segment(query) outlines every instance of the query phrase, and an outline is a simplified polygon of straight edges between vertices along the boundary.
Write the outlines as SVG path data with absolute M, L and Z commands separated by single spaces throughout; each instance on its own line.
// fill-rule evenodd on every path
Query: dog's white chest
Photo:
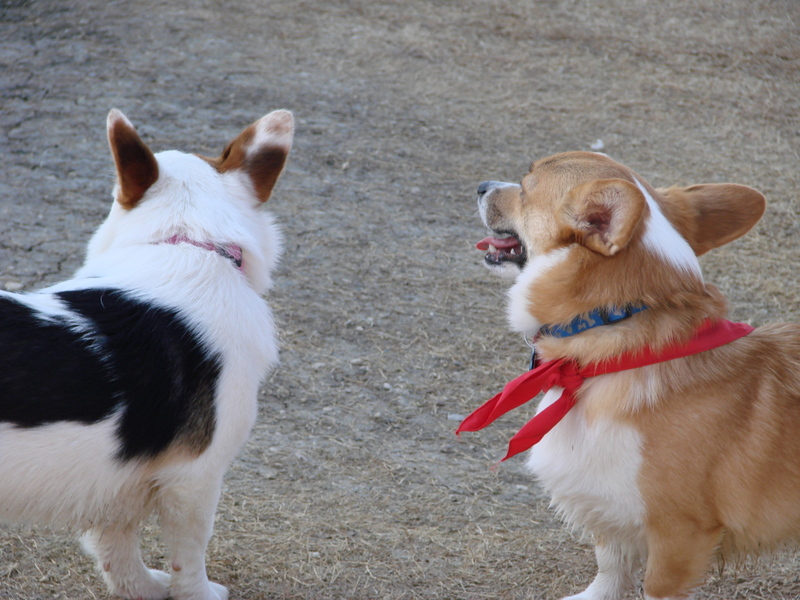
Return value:
M 554 429 L 547 434 L 530 452 L 527 465 L 551 496 L 553 505 L 569 523 L 583 527 L 594 533 L 613 533 L 636 537 L 641 528 L 644 512 L 643 501 L 636 482 L 641 462 L 641 439 L 639 433 L 632 427 L 609 420 L 596 420 L 589 425 L 585 416 L 585 406 L 580 401 Z M 562 394 L 563 388 L 553 388 L 545 395 L 537 411 L 543 410 Z

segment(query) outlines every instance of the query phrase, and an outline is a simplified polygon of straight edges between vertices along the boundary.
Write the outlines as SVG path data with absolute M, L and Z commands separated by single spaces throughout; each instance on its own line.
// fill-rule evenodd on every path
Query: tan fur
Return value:
M 632 328 L 627 324 L 612 333 L 591 331 L 577 339 L 552 344 L 545 339 L 539 347 L 545 358 L 571 357 L 585 363 L 610 357 L 623 351 L 649 345 L 656 348 L 688 338 L 705 317 L 721 317 L 725 312 L 725 302 L 715 289 L 695 277 L 676 277 L 674 268 L 642 247 L 641 239 L 648 208 L 640 209 L 641 195 L 633 184 L 635 177 L 644 184 L 679 231 L 693 245 L 694 236 L 702 235 L 691 216 L 699 211 L 684 200 L 686 196 L 673 187 L 668 197 L 661 195 L 629 169 L 602 155 L 576 152 L 556 155 L 533 164 L 530 172 L 521 182 L 522 194 L 515 188 L 497 190 L 488 219 L 490 227 L 500 230 L 515 229 L 533 254 L 541 254 L 569 246 L 572 254 L 566 267 L 556 269 L 530 293 L 531 312 L 540 322 L 561 324 L 600 306 L 646 303 L 651 309 L 636 320 L 647 327 Z M 577 222 L 575 206 L 581 202 L 581 196 L 596 194 L 598 183 L 604 180 L 621 181 L 637 207 L 632 214 L 639 219 L 625 225 L 621 242 L 625 251 L 598 252 L 598 244 L 587 240 L 595 237 Z M 720 208 L 714 213 L 721 222 L 718 233 L 723 244 L 744 234 L 763 213 L 763 196 L 746 186 L 734 186 L 737 191 L 749 190 L 751 200 L 756 193 L 755 210 L 751 209 L 749 224 L 733 218 Z M 712 237 L 695 244 L 710 248 L 716 245 Z M 628 208 L 623 198 L 616 198 L 619 209 Z M 744 210 L 734 205 L 729 212 L 737 215 Z M 746 194 L 738 193 L 736 199 L 747 199 Z M 695 186 L 691 189 L 724 186 Z
M 642 461 L 637 483 L 645 506 L 646 569 L 645 592 L 651 598 L 684 598 L 703 580 L 716 551 L 754 553 L 800 538 L 800 326 L 783 324 L 764 326 L 747 336 L 710 352 L 586 381 L 578 396 L 588 423 L 607 418 L 633 426 L 642 438 Z M 756 223 L 764 211 L 764 196 L 746 186 L 722 184 L 655 190 L 629 169 L 598 153 L 565 153 L 536 162 L 518 187 L 498 189 L 489 200 L 484 216 L 488 226 L 517 234 L 531 256 L 569 247 L 569 256 L 542 273 L 528 291 L 529 310 L 539 323 L 563 323 L 599 307 L 643 303 L 650 308 L 618 324 L 600 327 L 564 339 L 544 335 L 536 344 L 543 359 L 567 357 L 584 364 L 650 346 L 656 348 L 687 339 L 705 318 L 723 318 L 726 312 L 725 298 L 699 277 L 680 270 L 645 247 L 642 241 L 649 213 L 635 184 L 636 179 L 648 190 L 670 222 L 698 255 L 740 237 Z M 603 213 L 596 220 L 595 230 L 586 214 Z
M 689 570 L 683 585 L 689 588 L 701 581 L 711 558 L 703 545 L 697 546 L 695 536 L 727 551 L 756 553 L 800 536 L 800 326 L 783 324 L 762 327 L 746 337 L 722 348 L 660 366 L 663 390 L 653 408 L 631 416 L 635 427 L 644 435 L 644 459 L 639 481 L 653 529 L 648 534 L 652 541 L 649 561 L 676 562 L 676 557 L 654 551 L 663 537 L 676 538 L 675 525 L 684 522 L 685 536 L 679 555 Z M 656 588 L 665 587 L 664 576 L 649 572 L 647 580 Z
M 672 222 L 689 242 L 696 254 L 700 255 L 714 248 L 734 240 L 750 229 L 753 223 L 759 220 L 765 209 L 764 201 L 754 200 L 753 189 L 746 186 L 735 184 L 704 184 L 682 188 L 674 187 L 657 191 L 663 195 L 662 208 Z

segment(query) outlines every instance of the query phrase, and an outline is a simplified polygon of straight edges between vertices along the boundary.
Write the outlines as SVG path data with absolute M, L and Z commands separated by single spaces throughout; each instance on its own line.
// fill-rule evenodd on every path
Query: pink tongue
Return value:
M 490 245 L 498 249 L 509 249 L 519 245 L 518 241 L 513 237 L 501 238 L 487 237 L 476 244 L 476 248 L 483 251 L 488 250 Z

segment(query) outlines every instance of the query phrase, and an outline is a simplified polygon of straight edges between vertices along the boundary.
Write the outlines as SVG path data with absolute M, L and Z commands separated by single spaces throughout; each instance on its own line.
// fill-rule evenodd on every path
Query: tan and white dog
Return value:
M 73 278 L 41 291 L 22 294 L 0 292 L 0 521 L 56 524 L 81 531 L 111 592 L 135 600 L 222 600 L 228 596 L 225 586 L 207 580 L 205 554 L 225 470 L 248 435 L 256 415 L 258 390 L 265 374 L 277 362 L 277 344 L 271 311 L 264 298 L 281 249 L 281 235 L 271 216 L 262 208 L 284 166 L 293 138 L 293 117 L 288 111 L 274 111 L 249 126 L 214 160 L 170 150 L 153 155 L 123 113 L 113 109 L 108 117 L 108 137 L 118 177 L 110 213 L 89 243 L 85 263 Z M 158 514 L 172 572 L 147 569 L 141 557 L 138 532 L 140 524 L 152 511 Z
M 622 598 L 636 586 L 636 569 L 645 565 L 644 592 L 647 599 L 691 598 L 716 555 L 759 553 L 800 536 L 800 325 L 777 324 L 761 327 L 725 345 L 687 357 L 585 379 L 576 393 L 577 403 L 530 452 L 527 464 L 551 496 L 553 505 L 568 522 L 584 529 L 594 538 L 599 573 L 587 589 L 569 600 L 612 600 Z M 726 314 L 726 302 L 717 290 L 704 282 L 697 256 L 743 235 L 760 219 L 766 205 L 762 195 L 749 187 L 731 184 L 697 185 L 686 188 L 655 189 L 632 170 L 601 154 L 572 151 L 536 161 L 519 185 L 486 181 L 478 189 L 481 218 L 493 233 L 480 244 L 488 267 L 516 279 L 509 292 L 508 316 L 512 328 L 534 339 L 540 360 L 565 359 L 581 366 L 688 343 L 704 323 L 719 322 Z M 561 336 L 552 333 L 595 311 L 625 306 L 643 308 L 625 319 Z M 554 386 L 542 399 L 538 412 L 552 404 L 564 389 Z

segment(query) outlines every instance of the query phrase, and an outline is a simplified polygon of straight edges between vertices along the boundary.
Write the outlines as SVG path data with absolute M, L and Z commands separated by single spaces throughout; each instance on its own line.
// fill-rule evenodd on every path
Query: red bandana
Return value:
M 563 387 L 564 391 L 557 401 L 545 408 L 531 420 L 510 440 L 508 452 L 503 461 L 534 446 L 563 418 L 576 403 L 575 393 L 586 378 L 642 367 L 703 352 L 722 346 L 747 335 L 755 329 L 749 325 L 725 320 L 716 321 L 705 321 L 690 341 L 684 345 L 670 346 L 657 353 L 647 348 L 635 353 L 628 353 L 579 369 L 575 361 L 564 359 L 545 362 L 508 383 L 501 392 L 476 410 L 463 421 L 456 432 L 480 430 L 511 410 L 527 402 L 541 392 L 556 386 Z

